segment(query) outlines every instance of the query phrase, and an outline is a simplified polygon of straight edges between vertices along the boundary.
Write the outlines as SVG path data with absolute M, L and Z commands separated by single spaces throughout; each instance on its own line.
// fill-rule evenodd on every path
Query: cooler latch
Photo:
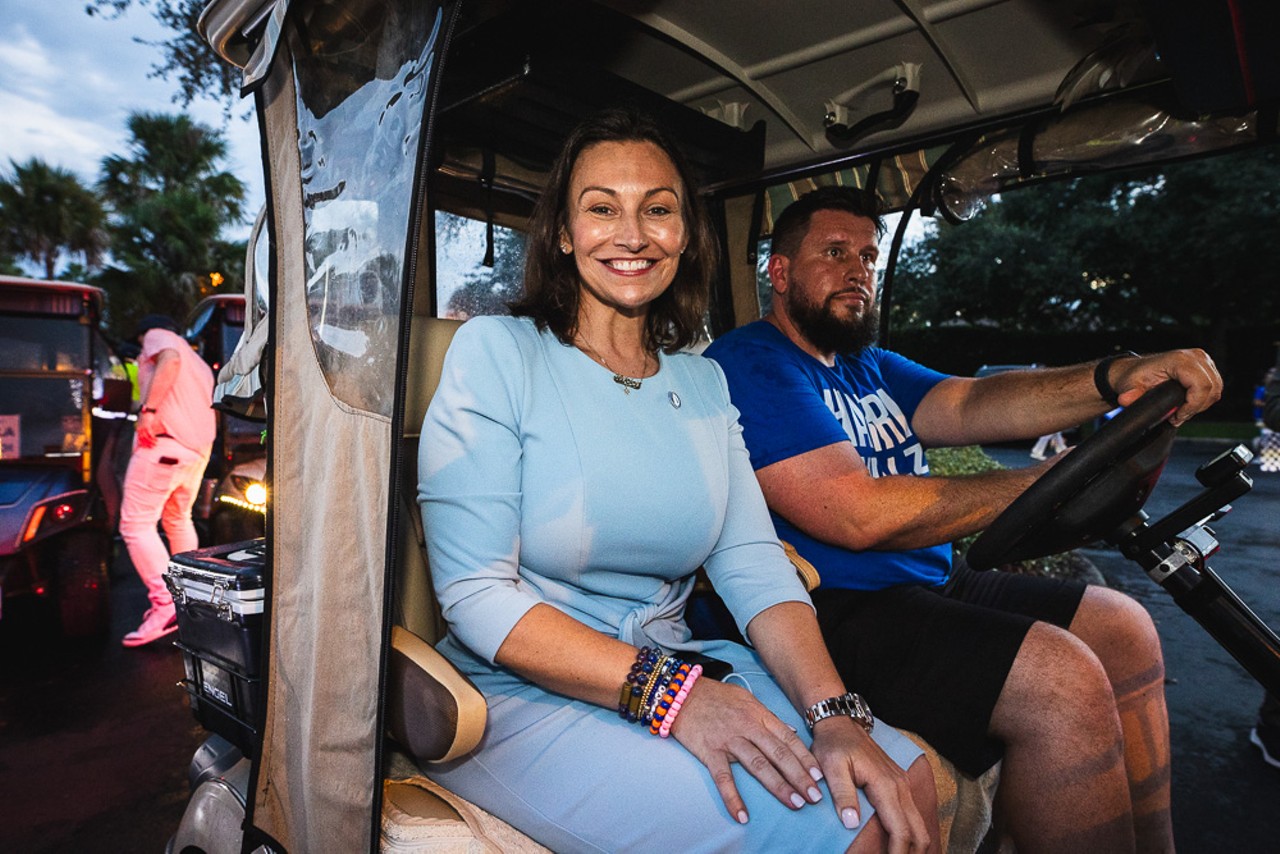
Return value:
M 181 584 L 183 574 L 172 566 L 162 575 L 176 605 L 187 606 L 190 602 L 214 609 L 218 618 L 227 622 L 234 622 L 233 602 L 226 595 L 230 587 L 229 580 L 199 578 L 200 583 L 210 585 L 210 597 L 208 602 L 192 599 L 187 588 Z
M 179 582 L 180 574 L 171 567 L 161 575 L 162 576 L 174 602 L 177 605 L 186 605 L 187 595 L 185 588 Z
M 232 603 L 225 597 L 228 589 L 228 583 L 221 581 L 214 581 L 209 605 L 216 609 L 219 619 L 228 622 L 234 621 Z

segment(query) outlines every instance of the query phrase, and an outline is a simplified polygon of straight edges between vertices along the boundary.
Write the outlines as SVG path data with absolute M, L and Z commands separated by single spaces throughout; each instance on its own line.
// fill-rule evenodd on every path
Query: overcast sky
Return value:
M 237 102 L 229 119 L 224 119 L 222 104 L 202 98 L 185 109 L 172 100 L 177 85 L 148 75 L 160 59 L 159 49 L 133 41 L 135 37 L 157 42 L 167 34 L 142 7 L 114 20 L 85 14 L 86 0 L 0 0 L 0 172 L 11 174 L 10 160 L 21 163 L 34 156 L 77 173 L 87 185 L 95 182 L 104 156 L 127 153 L 127 116 L 134 111 L 175 114 L 184 111 L 203 124 L 223 131 L 230 153 L 223 166 L 248 186 L 247 214 L 251 217 L 263 203 L 262 175 L 256 122 L 245 118 L 253 99 Z M 225 236 L 240 239 L 247 237 L 250 222 Z

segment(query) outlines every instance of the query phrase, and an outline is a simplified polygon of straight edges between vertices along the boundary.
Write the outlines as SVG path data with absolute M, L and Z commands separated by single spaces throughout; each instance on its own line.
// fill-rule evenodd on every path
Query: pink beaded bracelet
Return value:
M 691 669 L 691 665 L 681 662 L 667 687 L 655 697 L 650 718 L 650 732 L 655 736 L 659 734 L 661 723 Z
M 663 718 L 658 735 L 663 738 L 669 738 L 670 730 L 679 711 L 687 697 L 692 687 L 701 675 L 703 668 L 699 663 L 692 667 Z

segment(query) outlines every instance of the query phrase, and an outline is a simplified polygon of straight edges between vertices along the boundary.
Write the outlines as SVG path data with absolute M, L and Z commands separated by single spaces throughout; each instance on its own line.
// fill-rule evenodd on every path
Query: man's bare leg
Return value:
M 1122 742 L 1121 722 L 1107 674 L 1099 660 L 1080 638 L 1048 624 L 1035 623 L 1026 636 L 992 714 L 991 733 L 1006 744 L 997 803 L 1018 852 L 1122 852 L 1135 850 L 1134 821 Z
M 1149 614 L 1140 604 L 1115 590 L 1089 586 L 1069 630 L 1089 645 L 1104 667 L 1112 688 L 1124 735 L 1125 764 L 1133 807 L 1137 845 L 1142 852 L 1173 852 L 1174 844 L 1170 806 L 1170 760 L 1169 727 L 1164 688 L 1164 666 L 1159 639 Z

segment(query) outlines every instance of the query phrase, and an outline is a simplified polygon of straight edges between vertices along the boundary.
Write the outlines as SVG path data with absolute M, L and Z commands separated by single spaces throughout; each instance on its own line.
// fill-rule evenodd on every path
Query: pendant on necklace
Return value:
M 632 389 L 640 389 L 642 381 L 638 379 L 624 376 L 619 373 L 614 373 L 613 378 L 614 382 L 622 386 L 625 394 L 629 394 Z

